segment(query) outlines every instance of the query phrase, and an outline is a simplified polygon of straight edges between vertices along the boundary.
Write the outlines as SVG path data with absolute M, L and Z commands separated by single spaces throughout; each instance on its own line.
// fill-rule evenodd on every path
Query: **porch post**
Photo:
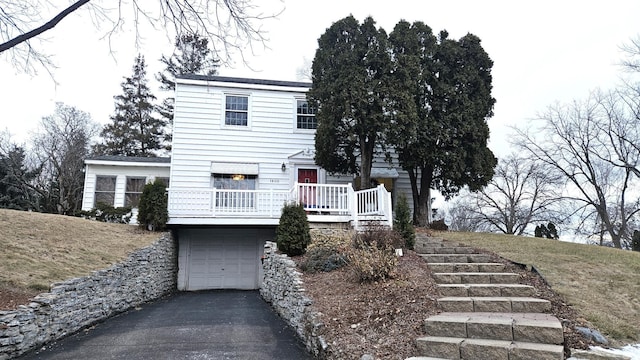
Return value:
M 358 210 L 357 202 L 357 198 L 355 192 L 351 183 L 348 183 L 348 190 L 347 195 L 348 193 L 347 202 L 350 215 L 351 214 L 353 221 L 353 225 L 354 229 L 358 230 L 358 217 L 357 208 Z

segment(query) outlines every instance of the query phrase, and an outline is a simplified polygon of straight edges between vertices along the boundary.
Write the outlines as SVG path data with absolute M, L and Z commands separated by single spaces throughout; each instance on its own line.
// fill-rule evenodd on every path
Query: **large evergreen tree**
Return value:
M 33 188 L 33 182 L 38 174 L 37 170 L 29 170 L 25 164 L 26 156 L 24 148 L 11 143 L 7 149 L 3 147 L 0 156 L 0 208 L 6 208 L 20 210 L 38 210 L 38 195 Z
M 456 194 L 462 187 L 468 186 L 471 191 L 478 190 L 490 180 L 497 161 L 487 144 L 489 133 L 487 119 L 492 116 L 495 99 L 491 97 L 492 80 L 491 73 L 492 61 L 483 49 L 477 36 L 468 34 L 457 41 L 449 38 L 445 30 L 436 39 L 426 25 L 418 22 L 411 25 L 405 22 L 400 22 L 389 37 L 398 67 L 404 70 L 396 72 L 396 76 L 407 77 L 404 73 L 413 74 L 411 89 L 417 112 L 411 113 L 418 128 L 416 138 L 408 140 L 403 137 L 393 139 L 400 164 L 409 174 L 414 200 L 414 222 L 424 226 L 430 221 L 431 189 L 438 189 L 446 198 Z
M 115 96 L 115 113 L 111 117 L 112 123 L 106 125 L 101 132 L 103 143 L 95 146 L 93 151 L 97 154 L 131 156 L 145 156 L 149 157 L 156 156 L 156 152 L 164 148 L 165 132 L 167 121 L 162 119 L 158 116 L 154 102 L 156 98 L 151 92 L 147 84 L 145 59 L 142 55 L 138 55 L 135 60 L 132 77 L 126 77 L 122 85 L 123 94 Z
M 190 74 L 197 74 L 211 76 L 217 74 L 217 69 L 219 66 L 219 61 L 209 47 L 209 40 L 197 34 L 186 34 L 175 38 L 175 51 L 170 57 L 162 56 L 160 62 L 165 66 L 164 70 L 156 75 L 156 79 L 161 83 L 161 90 L 168 91 L 172 93 L 175 91 L 175 77 L 179 75 Z M 175 97 L 169 96 L 163 100 L 162 104 L 158 108 L 160 115 L 171 125 L 173 121 L 174 103 Z
M 369 188 L 371 169 L 375 153 L 386 150 L 387 139 L 393 131 L 402 131 L 411 134 L 406 127 L 405 114 L 410 111 L 395 111 L 394 107 L 412 105 L 405 96 L 406 92 L 391 75 L 392 71 L 392 60 L 386 33 L 383 29 L 376 28 L 374 20 L 370 17 L 361 24 L 351 15 L 332 25 L 318 40 L 319 47 L 316 52 L 312 67 L 312 76 L 313 84 L 308 93 L 309 100 L 317 109 L 316 117 L 318 124 L 315 137 L 316 163 L 328 171 L 335 173 L 352 173 L 359 174 L 361 178 L 361 188 Z

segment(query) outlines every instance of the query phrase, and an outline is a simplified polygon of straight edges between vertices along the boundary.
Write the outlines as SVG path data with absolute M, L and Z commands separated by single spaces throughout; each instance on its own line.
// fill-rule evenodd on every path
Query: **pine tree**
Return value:
M 164 148 L 166 120 L 157 117 L 155 102 L 156 98 L 151 92 L 147 85 L 146 72 L 146 67 L 144 56 L 138 55 L 135 60 L 132 77 L 126 77 L 122 85 L 123 94 L 115 96 L 115 113 L 110 117 L 112 123 L 105 126 L 101 133 L 104 142 L 93 147 L 96 154 L 110 155 L 133 156 L 142 156 L 151 157 L 156 156 L 156 151 Z
M 165 67 L 164 71 L 157 73 L 156 78 L 161 84 L 161 90 L 173 93 L 175 90 L 175 77 L 179 75 L 191 74 L 195 74 L 211 76 L 217 74 L 217 69 L 219 66 L 219 61 L 208 47 L 208 39 L 197 34 L 186 34 L 176 38 L 175 45 L 176 51 L 169 57 L 162 56 L 160 61 Z M 163 100 L 162 104 L 158 108 L 158 112 L 169 124 L 173 124 L 174 103 L 175 99 L 172 95 Z M 166 140 L 170 141 L 171 137 L 169 133 Z
M 4 150 L 0 156 L 0 208 L 6 208 L 20 210 L 39 210 L 37 193 L 33 190 L 32 181 L 38 176 L 38 169 L 33 170 L 29 170 L 25 164 L 26 157 L 26 153 L 23 147 L 12 144 L 6 152 Z
M 415 243 L 415 229 L 413 225 L 412 220 L 411 214 L 406 195 L 404 193 L 400 193 L 397 201 L 395 210 L 394 215 L 394 227 L 397 232 L 402 236 L 405 241 L 405 246 L 409 249 L 413 250 Z

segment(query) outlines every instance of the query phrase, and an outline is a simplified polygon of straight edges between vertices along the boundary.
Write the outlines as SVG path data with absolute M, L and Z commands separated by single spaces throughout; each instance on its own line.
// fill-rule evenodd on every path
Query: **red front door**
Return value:
M 317 183 L 317 169 L 298 169 L 298 182 L 303 183 Z
M 312 185 L 302 185 L 300 189 L 299 199 L 303 204 L 305 208 L 315 207 L 316 203 L 316 187 Z M 298 169 L 298 182 L 304 184 L 317 184 L 317 169 Z

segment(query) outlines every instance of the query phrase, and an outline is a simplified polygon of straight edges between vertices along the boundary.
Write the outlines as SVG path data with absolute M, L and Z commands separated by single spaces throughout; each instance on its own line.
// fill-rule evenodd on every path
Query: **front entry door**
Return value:
M 317 183 L 317 169 L 298 169 L 298 182 L 303 183 Z
M 316 206 L 316 187 L 312 185 L 303 185 L 306 184 L 317 184 L 317 169 L 298 169 L 298 182 L 303 184 L 300 188 L 299 198 L 305 208 L 312 208 Z

